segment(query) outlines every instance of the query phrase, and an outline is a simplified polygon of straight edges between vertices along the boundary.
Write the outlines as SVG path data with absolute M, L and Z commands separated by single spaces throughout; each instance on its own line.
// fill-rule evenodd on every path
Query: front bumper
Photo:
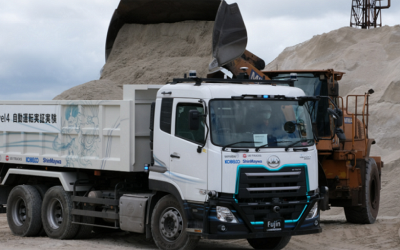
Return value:
M 311 234 L 320 233 L 322 230 L 320 226 L 320 211 L 315 218 L 306 220 L 306 218 L 314 204 L 324 199 L 318 195 L 310 196 L 308 201 L 303 204 L 305 208 L 297 220 L 285 220 L 284 227 L 278 231 L 264 231 L 264 222 L 253 222 L 249 220 L 244 211 L 242 206 L 233 198 L 214 198 L 203 204 L 186 203 L 185 206 L 186 213 L 189 220 L 187 232 L 190 234 L 200 236 L 207 239 L 218 239 L 259 238 L 289 236 Z M 239 221 L 239 223 L 233 223 L 223 222 L 218 219 L 216 215 L 216 206 L 223 206 L 229 208 Z M 277 203 L 272 205 L 282 206 L 282 203 Z M 266 218 L 270 215 L 266 214 Z

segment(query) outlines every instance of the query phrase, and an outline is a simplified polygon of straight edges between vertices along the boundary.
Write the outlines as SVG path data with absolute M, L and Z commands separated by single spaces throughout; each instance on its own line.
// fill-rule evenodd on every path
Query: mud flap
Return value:
M 321 211 L 325 211 L 330 209 L 329 202 L 329 188 L 326 186 L 320 186 L 320 193 L 322 198 L 324 198 L 319 201 L 319 207 Z

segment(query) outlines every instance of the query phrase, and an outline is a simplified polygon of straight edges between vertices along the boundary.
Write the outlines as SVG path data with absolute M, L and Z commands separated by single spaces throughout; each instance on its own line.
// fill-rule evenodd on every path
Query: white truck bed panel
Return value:
M 97 170 L 130 171 L 143 171 L 144 163 L 150 163 L 149 134 L 150 106 L 156 97 L 156 93 L 160 86 L 148 85 L 130 85 L 124 87 L 124 100 L 118 101 L 0 101 L 0 162 L 8 163 L 38 165 L 91 169 Z

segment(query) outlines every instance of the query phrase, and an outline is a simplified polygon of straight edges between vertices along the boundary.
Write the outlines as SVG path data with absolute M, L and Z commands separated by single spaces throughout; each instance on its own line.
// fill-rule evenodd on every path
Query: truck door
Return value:
M 205 196 L 204 193 L 207 188 L 207 150 L 204 148 L 201 153 L 197 152 L 198 146 L 204 143 L 206 129 L 203 121 L 199 121 L 200 125 L 198 130 L 189 130 L 189 110 L 197 110 L 202 113 L 204 113 L 203 105 L 197 101 L 199 100 L 187 99 L 174 98 L 173 127 L 170 142 L 170 162 L 171 164 L 170 177 L 180 188 L 185 200 L 204 201 Z

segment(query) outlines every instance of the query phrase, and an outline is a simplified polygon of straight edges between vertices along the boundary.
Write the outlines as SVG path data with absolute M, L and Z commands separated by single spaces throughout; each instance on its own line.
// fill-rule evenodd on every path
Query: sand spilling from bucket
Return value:
M 385 26 L 377 29 L 363 30 L 346 27 L 316 36 L 309 40 L 295 46 L 286 48 L 276 59 L 267 65 L 266 70 L 313 69 L 328 69 L 332 68 L 346 73 L 340 82 L 340 95 L 345 96 L 349 94 L 363 94 L 372 88 L 376 91 L 370 98 L 369 137 L 375 139 L 377 144 L 372 146 L 372 155 L 382 156 L 385 163 L 382 186 L 380 216 L 391 216 L 400 217 L 400 73 L 400 24 L 393 27 Z
M 199 76 L 206 77 L 208 70 L 208 65 L 211 61 L 212 49 L 212 34 L 214 22 L 208 21 L 187 21 L 176 23 L 166 23 L 146 25 L 134 24 L 125 24 L 121 29 L 116 39 L 111 53 L 103 69 L 101 77 L 99 81 L 94 81 L 77 86 L 65 91 L 53 99 L 58 100 L 73 100 L 77 99 L 86 100 L 101 100 L 122 99 L 122 86 L 128 84 L 165 84 L 175 78 L 181 78 L 192 69 L 197 70 Z M 97 91 L 88 91 L 88 89 L 92 89 Z

